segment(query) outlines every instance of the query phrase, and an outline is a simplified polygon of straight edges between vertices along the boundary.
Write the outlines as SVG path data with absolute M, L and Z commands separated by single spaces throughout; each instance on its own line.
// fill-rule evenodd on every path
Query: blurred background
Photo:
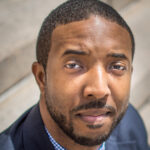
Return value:
M 34 104 L 38 102 L 39 98 L 39 90 L 31 72 L 31 66 L 33 61 L 35 61 L 35 50 L 36 40 L 39 30 L 44 18 L 48 15 L 49 12 L 65 0 L 0 0 L 0 132 L 6 128 L 14 121 L 26 110 Z M 131 92 L 130 101 L 137 109 L 142 117 L 146 127 L 149 138 L 149 145 L 150 143 L 150 77 L 150 20 L 150 0 L 102 0 L 116 8 L 125 19 L 131 28 L 134 34 L 136 43 L 136 48 L 134 60 L 134 70 L 132 78 Z

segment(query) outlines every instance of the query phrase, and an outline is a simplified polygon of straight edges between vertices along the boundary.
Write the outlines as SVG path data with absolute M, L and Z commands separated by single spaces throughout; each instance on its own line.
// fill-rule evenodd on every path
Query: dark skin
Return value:
M 132 53 L 131 48 L 132 48 L 130 35 L 124 28 L 114 22 L 111 22 L 99 16 L 90 16 L 89 19 L 71 23 L 64 25 L 60 25 L 53 30 L 51 41 L 51 47 L 48 58 L 46 74 L 41 64 L 35 62 L 32 67 L 33 72 L 41 92 L 40 105 L 40 110 L 43 121 L 45 125 L 55 140 L 64 147 L 69 150 L 95 150 L 99 148 L 101 142 L 94 144 L 97 139 L 102 136 L 110 133 L 112 126 L 116 125 L 117 120 L 121 118 L 127 108 L 130 88 L 130 83 L 132 71 Z M 88 138 L 91 142 L 89 146 L 73 138 L 64 131 L 66 130 L 72 130 L 72 134 L 77 137 Z

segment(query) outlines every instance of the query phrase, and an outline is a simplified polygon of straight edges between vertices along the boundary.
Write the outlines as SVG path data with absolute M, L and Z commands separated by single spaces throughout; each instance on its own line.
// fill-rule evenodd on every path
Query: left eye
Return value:
M 119 64 L 121 63 L 117 64 L 112 64 L 109 68 L 110 72 L 115 75 L 120 76 L 124 75 L 127 70 L 127 66 L 124 64 Z
M 124 66 L 118 65 L 114 65 L 110 68 L 112 69 L 119 70 L 123 70 L 121 71 L 126 70 L 126 67 Z

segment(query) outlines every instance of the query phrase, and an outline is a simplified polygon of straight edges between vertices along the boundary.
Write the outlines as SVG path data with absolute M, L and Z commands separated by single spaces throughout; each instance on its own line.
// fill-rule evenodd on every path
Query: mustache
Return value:
M 73 108 L 71 112 L 75 113 L 76 112 L 83 110 L 91 109 L 94 108 L 99 109 L 97 108 L 103 109 L 101 108 L 106 109 L 111 112 L 114 113 L 116 112 L 115 108 L 109 105 L 108 105 L 100 100 L 96 100 L 98 101 L 92 101 L 86 104 L 81 105 L 77 107 L 74 108 L 74 110 Z

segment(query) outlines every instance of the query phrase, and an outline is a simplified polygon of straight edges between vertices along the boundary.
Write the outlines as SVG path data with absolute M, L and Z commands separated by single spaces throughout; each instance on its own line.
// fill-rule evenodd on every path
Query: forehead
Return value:
M 68 44 L 72 45 L 75 44 L 81 46 L 87 46 L 94 43 L 95 46 L 100 44 L 109 48 L 108 46 L 110 45 L 112 46 L 113 44 L 115 48 L 120 47 L 123 49 L 126 49 L 131 50 L 132 47 L 131 40 L 130 36 L 127 30 L 121 26 L 114 22 L 109 21 L 102 17 L 98 16 L 92 16 L 88 19 L 74 22 L 63 25 L 60 25 L 55 28 L 52 34 L 52 39 L 51 37 L 52 42 L 52 46 L 58 46 Z

